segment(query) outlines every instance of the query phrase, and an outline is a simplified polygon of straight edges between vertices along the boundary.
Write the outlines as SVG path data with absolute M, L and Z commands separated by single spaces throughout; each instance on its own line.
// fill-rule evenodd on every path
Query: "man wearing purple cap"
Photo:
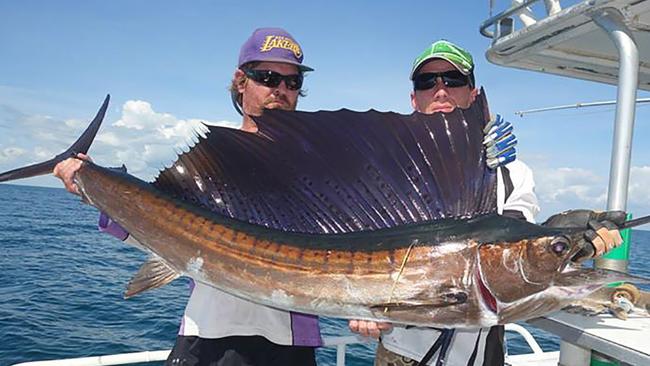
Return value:
M 253 366 L 276 365 L 316 366 L 314 348 L 322 344 L 317 317 L 274 309 L 246 301 L 203 284 L 192 282 L 190 297 L 183 316 L 176 342 L 165 364 L 171 366 L 217 365 L 222 366 L 248 365 Z M 234 106 L 243 117 L 241 129 L 248 132 L 257 132 L 257 127 L 251 116 L 259 116 L 264 109 L 295 110 L 299 96 L 303 95 L 302 88 L 304 72 L 314 70 L 302 64 L 303 52 L 297 41 L 285 30 L 278 28 L 261 28 L 256 30 L 241 48 L 238 65 L 234 73 L 230 89 Z M 64 183 L 69 192 L 80 194 L 72 178 L 81 165 L 79 159 L 67 159 L 56 166 L 54 172 Z M 100 218 L 100 229 L 124 241 L 137 245 L 136 241 L 118 225 L 104 215 Z M 80 153 L 82 159 L 89 158 Z
M 313 69 L 302 64 L 303 56 L 302 49 L 289 33 L 279 28 L 262 28 L 256 30 L 241 48 L 237 70 L 235 72 L 230 89 L 233 103 L 238 112 L 243 115 L 243 122 L 242 129 L 254 133 L 257 129 L 251 117 L 260 115 L 263 109 L 274 109 L 295 110 L 298 96 L 303 96 L 302 87 L 304 72 L 313 71 Z
M 178 338 L 166 364 L 171 366 L 196 365 L 315 365 L 314 347 L 322 345 L 317 317 L 283 311 L 252 303 L 200 283 L 194 283 L 182 321 Z M 237 69 L 234 73 L 230 89 L 234 106 L 243 117 L 241 129 L 248 132 L 257 132 L 257 127 L 251 116 L 259 116 L 264 109 L 295 110 L 298 98 L 302 94 L 303 72 L 314 70 L 302 64 L 303 56 L 301 47 L 289 33 L 279 28 L 262 28 L 255 30 L 241 48 Z

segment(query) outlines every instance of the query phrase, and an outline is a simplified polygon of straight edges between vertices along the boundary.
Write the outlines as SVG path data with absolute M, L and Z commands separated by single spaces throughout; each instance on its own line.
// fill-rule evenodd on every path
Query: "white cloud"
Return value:
M 643 166 L 639 167 L 631 167 L 631 174 L 629 190 L 629 195 L 634 198 L 638 200 L 645 200 L 647 201 L 650 196 L 650 166 Z
M 632 167 L 631 170 L 630 181 L 628 193 L 628 211 L 633 212 L 637 216 L 644 216 L 650 214 L 650 166 L 640 166 L 638 167 Z
M 33 150 L 33 155 L 35 158 L 35 162 L 39 162 L 51 159 L 59 153 L 63 152 L 61 151 L 55 152 L 51 149 L 40 146 L 36 146 Z
M 536 191 L 542 212 L 538 215 L 538 221 L 542 221 L 550 215 L 564 210 L 577 208 L 598 209 L 606 209 L 607 203 L 607 191 L 609 179 L 606 173 L 597 173 L 586 168 L 570 167 L 549 167 L 537 160 L 539 167 L 532 166 L 536 183 Z M 627 211 L 639 216 L 650 214 L 650 170 L 650 166 L 633 166 L 631 170 L 628 192 Z
M 595 205 L 601 204 L 604 198 L 603 191 L 605 180 L 593 172 L 582 168 L 561 167 L 552 169 L 541 169 L 534 171 L 537 185 L 537 192 L 542 203 L 580 202 L 584 204 Z
M 128 101 L 123 105 L 121 118 L 113 124 L 113 126 L 139 130 L 144 130 L 162 128 L 173 125 L 178 121 L 173 115 L 166 113 L 157 113 L 152 109 L 151 104 L 145 101 L 136 100 L 134 101 Z
M 124 102 L 120 119 L 115 122 L 98 137 L 97 141 L 107 145 L 97 149 L 99 158 L 108 165 L 116 165 L 125 164 L 131 173 L 141 178 L 149 180 L 156 176 L 158 172 L 163 166 L 168 165 L 176 159 L 176 151 L 195 145 L 197 135 L 205 136 L 206 127 L 201 119 L 180 119 L 171 114 L 156 112 L 149 102 L 137 100 Z M 221 124 L 233 126 L 238 124 L 229 122 Z M 216 122 L 206 122 L 212 124 Z
M 1 150 L 0 151 L 0 161 L 10 161 L 17 157 L 19 157 L 24 154 L 25 154 L 25 150 L 21 148 L 17 147 L 8 147 Z
M 87 121 L 76 119 L 69 119 L 64 122 L 67 127 L 76 128 L 82 129 L 83 128 L 87 127 L 88 123 Z
M 99 132 L 96 137 L 95 140 L 96 142 L 100 142 L 110 146 L 119 146 L 121 142 L 119 138 L 115 133 L 111 132 Z
M 142 159 L 141 153 L 138 149 L 134 148 L 126 148 L 128 149 L 116 150 L 114 153 L 115 160 L 122 163 L 112 164 L 114 166 L 118 166 L 122 164 L 126 165 L 130 173 L 139 176 L 140 178 L 147 179 L 141 176 L 142 172 L 146 172 L 149 167 L 147 166 L 146 161 Z

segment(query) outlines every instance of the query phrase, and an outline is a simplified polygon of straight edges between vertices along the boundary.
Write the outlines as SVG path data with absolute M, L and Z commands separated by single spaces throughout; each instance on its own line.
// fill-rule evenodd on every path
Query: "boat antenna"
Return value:
M 557 106 L 535 109 L 528 110 L 515 112 L 515 114 L 521 117 L 525 114 L 529 114 L 548 111 L 568 109 L 600 106 L 611 105 L 616 105 L 616 99 L 611 101 L 590 102 L 586 103 L 578 103 L 574 104 Z M 637 104 L 641 104 L 650 102 L 650 98 L 639 98 L 635 100 Z

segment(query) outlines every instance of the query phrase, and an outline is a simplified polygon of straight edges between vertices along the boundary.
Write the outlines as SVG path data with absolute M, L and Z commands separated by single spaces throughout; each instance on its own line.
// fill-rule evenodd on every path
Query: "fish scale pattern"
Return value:
M 482 130 L 489 117 L 485 95 L 482 91 L 476 101 L 467 110 L 458 109 L 452 113 L 427 115 L 415 112 L 409 115 L 375 111 L 357 112 L 348 110 L 309 112 L 293 112 L 270 110 L 255 119 L 259 129 L 256 133 L 211 126 L 207 135 L 186 153 L 181 154 L 173 165 L 161 171 L 153 184 L 160 190 L 232 218 L 281 230 L 311 233 L 340 233 L 379 229 L 445 218 L 469 218 L 496 212 L 496 173 L 486 165 Z

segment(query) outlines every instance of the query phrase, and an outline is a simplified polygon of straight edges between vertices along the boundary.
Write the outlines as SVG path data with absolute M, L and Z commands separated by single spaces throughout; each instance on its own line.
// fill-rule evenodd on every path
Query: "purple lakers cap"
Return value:
M 300 71 L 313 71 L 313 69 L 302 64 L 304 55 L 300 46 L 296 40 L 286 31 L 280 28 L 260 28 L 255 30 L 248 40 L 242 45 L 239 56 L 238 67 L 250 62 L 261 62 L 265 61 L 270 62 L 282 62 L 296 65 Z

